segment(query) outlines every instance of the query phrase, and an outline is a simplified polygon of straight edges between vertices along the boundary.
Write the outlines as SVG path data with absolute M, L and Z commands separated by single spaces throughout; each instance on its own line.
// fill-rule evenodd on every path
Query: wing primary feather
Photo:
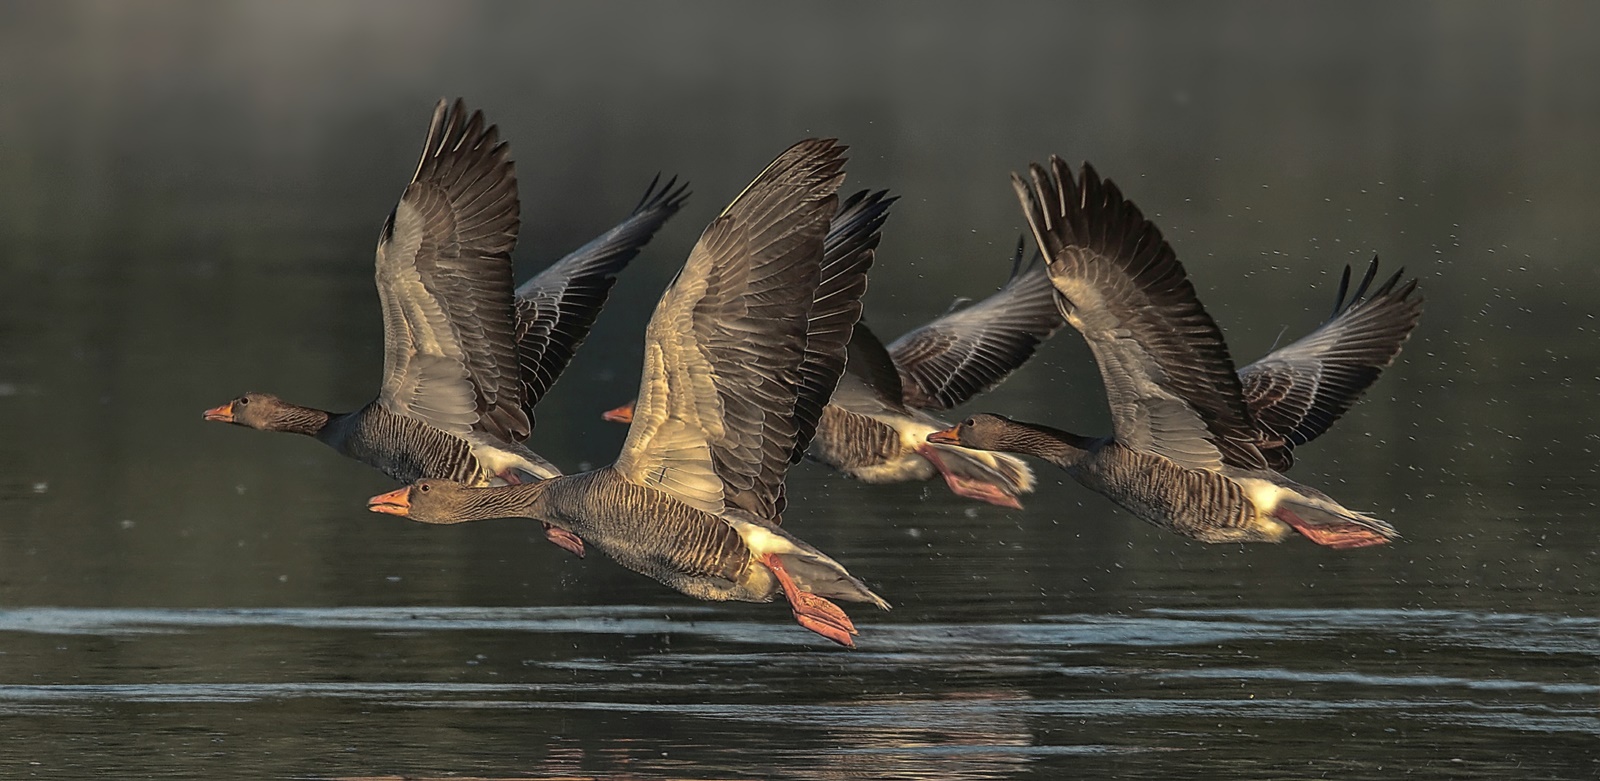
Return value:
M 903 404 L 917 408 L 943 410 L 955 407 L 996 386 L 1032 356 L 1040 343 L 1065 325 L 1056 305 L 1054 289 L 1038 254 L 1024 259 L 1025 238 L 1019 237 L 1019 248 L 1011 258 L 1007 281 L 998 291 L 978 303 L 959 309 L 960 299 L 944 315 L 898 338 L 888 349 L 901 379 Z
M 689 196 L 688 185 L 673 177 L 663 184 L 658 172 L 627 218 L 533 277 L 516 289 L 516 332 L 524 403 L 531 430 L 534 420 L 534 407 L 561 375 L 592 328 L 619 275 L 670 218 L 678 212 Z
M 1196 468 L 1216 468 L 1224 463 L 1252 469 L 1265 465 L 1254 444 L 1256 430 L 1220 331 L 1200 303 L 1184 269 L 1158 230 L 1118 188 L 1085 162 L 1075 175 L 1063 159 L 1053 155 L 1046 166 L 1030 165 L 1028 182 L 1013 174 L 1013 184 L 1027 220 L 1043 253 L 1064 314 L 1089 343 L 1103 374 L 1118 439 L 1129 446 L 1175 457 L 1205 454 L 1189 461 Z
M 1331 316 L 1308 335 L 1239 370 L 1245 397 L 1258 424 L 1258 446 L 1276 469 L 1283 470 L 1293 465 L 1292 449 L 1321 435 L 1354 404 L 1395 358 L 1420 319 L 1422 303 L 1416 278 L 1399 285 L 1405 270 L 1399 269 L 1374 290 L 1371 283 L 1377 278 L 1378 260 L 1373 258 L 1352 295 L 1349 291 L 1353 270 L 1345 266 Z
M 707 227 L 689 258 L 657 305 L 646 333 L 646 360 L 633 422 L 615 469 L 627 479 L 644 485 L 653 474 L 672 475 L 670 492 L 682 501 L 712 513 L 737 508 L 773 522 L 783 506 L 783 479 L 796 438 L 795 409 L 814 298 L 820 287 L 824 236 L 838 203 L 836 192 L 843 178 L 843 146 L 827 139 L 802 141 L 778 157 Z
M 790 463 L 800 460 L 809 446 L 822 412 L 846 368 L 848 348 L 862 313 L 861 298 L 867 286 L 867 272 L 872 263 L 890 207 L 897 199 L 884 190 L 870 191 L 862 190 L 845 199 L 832 220 L 826 237 L 818 284 L 808 318 L 805 352 L 800 367 L 800 383 L 794 409 L 796 433 Z
M 412 416 L 452 434 L 475 430 L 509 441 L 525 436 L 528 425 L 521 410 L 521 388 L 512 325 L 510 256 L 519 225 L 515 172 L 507 146 L 498 140 L 498 129 L 459 100 L 436 104 L 420 160 L 409 184 L 381 234 L 376 263 L 376 279 L 385 314 L 386 370 L 380 400 L 395 412 Z M 453 362 L 460 372 L 434 368 L 423 374 L 411 365 L 420 358 Z M 450 384 L 466 383 L 468 393 Z

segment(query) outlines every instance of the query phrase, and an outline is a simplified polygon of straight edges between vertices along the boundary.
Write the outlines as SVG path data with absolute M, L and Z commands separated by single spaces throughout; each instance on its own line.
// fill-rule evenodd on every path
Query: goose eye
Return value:
M 249 401 L 248 397 L 241 397 L 235 402 L 241 406 L 248 405 Z
M 975 418 L 968 418 L 963 425 L 969 427 L 973 427 L 976 425 Z
M 419 490 L 423 492 L 428 492 L 431 488 L 429 484 L 418 484 Z

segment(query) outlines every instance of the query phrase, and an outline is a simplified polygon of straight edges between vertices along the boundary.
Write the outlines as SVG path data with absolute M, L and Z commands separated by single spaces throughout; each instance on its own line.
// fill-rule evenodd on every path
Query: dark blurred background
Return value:
M 523 279 L 625 216 L 657 171 L 691 180 L 694 197 L 626 273 L 583 351 L 541 406 L 533 446 L 569 471 L 610 462 L 625 433 L 597 416 L 635 393 L 644 322 L 701 229 L 775 154 L 802 136 L 835 135 L 852 146 L 847 188 L 889 188 L 900 195 L 874 268 L 867 317 L 888 338 L 1000 285 L 1022 224 L 1006 175 L 1051 154 L 1093 162 L 1163 227 L 1241 363 L 1307 331 L 1327 314 L 1341 269 L 1374 256 L 1421 278 L 1427 314 L 1396 365 L 1328 437 L 1302 449 L 1296 477 L 1394 522 L 1407 538 L 1388 549 L 1339 556 L 1300 542 L 1248 549 L 1200 546 L 1150 529 L 1041 464 L 1041 487 L 1021 514 L 961 503 L 936 484 L 869 487 L 803 463 L 791 473 L 791 528 L 879 587 L 899 609 L 857 622 L 877 626 L 1178 607 L 1337 607 L 1594 615 L 1594 493 L 1600 173 L 1600 6 L 1584 3 L 1078 3 L 304 2 L 0 3 L 0 607 L 150 607 L 642 605 L 685 611 L 689 601 L 598 558 L 570 560 L 517 521 L 434 529 L 365 513 L 364 498 L 392 487 L 381 474 L 308 441 L 201 423 L 200 411 L 250 389 L 340 411 L 372 398 L 383 360 L 371 257 L 378 229 L 413 168 L 434 100 L 457 95 L 498 123 L 516 158 L 523 209 L 517 268 Z M 1093 433 L 1107 426 L 1097 372 L 1070 329 L 1000 389 L 971 406 Z M 75 654 L 13 652 L 0 666 L 10 681 L 121 680 Z M 724 606 L 728 614 L 781 625 L 779 607 Z M 337 676 L 336 662 L 303 675 Z

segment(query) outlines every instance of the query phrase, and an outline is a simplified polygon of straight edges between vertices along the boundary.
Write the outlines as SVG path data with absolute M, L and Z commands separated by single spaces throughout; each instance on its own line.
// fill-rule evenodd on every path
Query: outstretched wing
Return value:
M 1351 280 L 1351 267 L 1345 267 L 1332 314 L 1322 325 L 1298 341 L 1274 351 L 1239 371 L 1244 397 L 1251 409 L 1261 436 L 1257 446 L 1276 470 L 1288 469 L 1293 463 L 1292 449 L 1325 433 L 1361 396 L 1391 364 L 1420 318 L 1423 301 L 1414 278 L 1400 286 L 1402 268 L 1369 293 L 1379 266 L 1374 257 L 1354 293 L 1346 299 Z
M 638 205 L 624 221 L 552 265 L 516 289 L 516 339 L 520 355 L 525 411 L 531 424 L 534 418 L 533 408 L 563 372 L 591 328 L 616 281 L 616 275 L 634 259 L 662 225 L 679 210 L 687 198 L 687 185 L 676 185 L 676 178 L 659 187 L 659 176 L 651 184 Z
M 807 140 L 778 156 L 706 229 L 680 273 L 658 303 L 647 330 L 643 372 L 633 423 L 614 469 L 628 480 L 667 492 L 691 506 L 716 514 L 735 506 L 764 519 L 774 519 L 782 496 L 782 477 L 792 455 L 797 434 L 794 415 L 813 296 L 819 285 L 823 241 L 843 176 L 843 147 L 831 140 Z
M 1036 255 L 1024 264 L 1023 246 L 1020 237 L 1009 280 L 1000 290 L 977 304 L 948 313 L 902 336 L 887 347 L 900 373 L 906 405 L 926 409 L 949 410 L 994 387 L 1030 358 L 1039 344 L 1066 323 L 1054 302 L 1054 290 L 1045 267 Z
M 807 348 L 801 367 L 802 387 L 796 401 L 796 460 L 802 457 L 815 433 L 816 424 L 840 377 L 841 354 L 836 352 L 839 339 L 847 339 L 849 347 L 848 371 L 855 371 L 857 366 L 856 347 L 866 328 L 859 322 L 860 306 L 858 285 L 864 286 L 866 268 L 870 265 L 889 206 L 897 199 L 884 192 L 860 191 L 841 204 L 825 239 L 821 278 L 808 321 Z M 867 332 L 882 357 L 893 383 L 893 398 L 899 399 L 899 380 L 881 345 Z M 625 406 L 631 416 L 635 401 Z M 844 330 L 853 323 L 853 330 Z
M 1049 274 L 1058 294 L 1063 316 L 1082 334 L 1096 358 L 1105 385 L 1116 438 L 1125 446 L 1161 455 L 1189 468 L 1218 469 L 1224 464 L 1256 469 L 1266 465 L 1254 445 L 1255 429 L 1221 333 L 1198 300 L 1184 270 L 1156 227 L 1109 181 L 1104 182 L 1087 164 L 1076 181 L 1064 161 L 1052 156 L 1049 169 L 1030 165 L 1032 187 L 1013 173 L 1013 186 L 1036 238 L 1049 261 Z
M 459 435 L 478 430 L 511 442 L 525 437 L 529 426 L 523 407 L 519 365 L 513 334 L 511 253 L 519 224 L 515 174 L 506 144 L 499 142 L 495 126 L 485 127 L 481 111 L 468 115 L 460 99 L 450 106 L 443 101 L 436 106 L 418 169 L 383 228 L 376 254 L 376 280 L 385 320 L 385 375 L 379 399 L 388 409 Z

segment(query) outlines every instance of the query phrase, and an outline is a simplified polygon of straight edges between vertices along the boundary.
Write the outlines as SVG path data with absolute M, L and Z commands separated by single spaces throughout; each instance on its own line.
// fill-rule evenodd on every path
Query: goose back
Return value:
M 1160 456 L 1124 447 L 1114 441 L 1107 441 L 1077 463 L 1066 467 L 1066 471 L 1085 486 L 1100 493 L 1149 523 L 1190 538 L 1208 542 L 1260 540 L 1256 526 L 1257 510 L 1242 487 L 1220 471 L 1183 468 Z
M 822 463 L 858 478 L 863 478 L 862 470 L 883 465 L 904 455 L 904 447 L 899 433 L 892 426 L 869 415 L 849 410 L 838 404 L 829 404 L 824 410 L 814 439 L 808 452 L 809 456 Z M 933 475 L 935 471 L 931 465 L 919 457 L 922 468 L 916 476 L 909 476 L 903 479 L 924 479 Z
M 485 484 L 488 479 L 467 441 L 407 416 L 395 414 L 374 401 L 356 412 L 334 417 L 317 437 L 343 455 L 373 466 L 397 481 L 408 484 L 424 477 L 445 479 L 472 485 Z

